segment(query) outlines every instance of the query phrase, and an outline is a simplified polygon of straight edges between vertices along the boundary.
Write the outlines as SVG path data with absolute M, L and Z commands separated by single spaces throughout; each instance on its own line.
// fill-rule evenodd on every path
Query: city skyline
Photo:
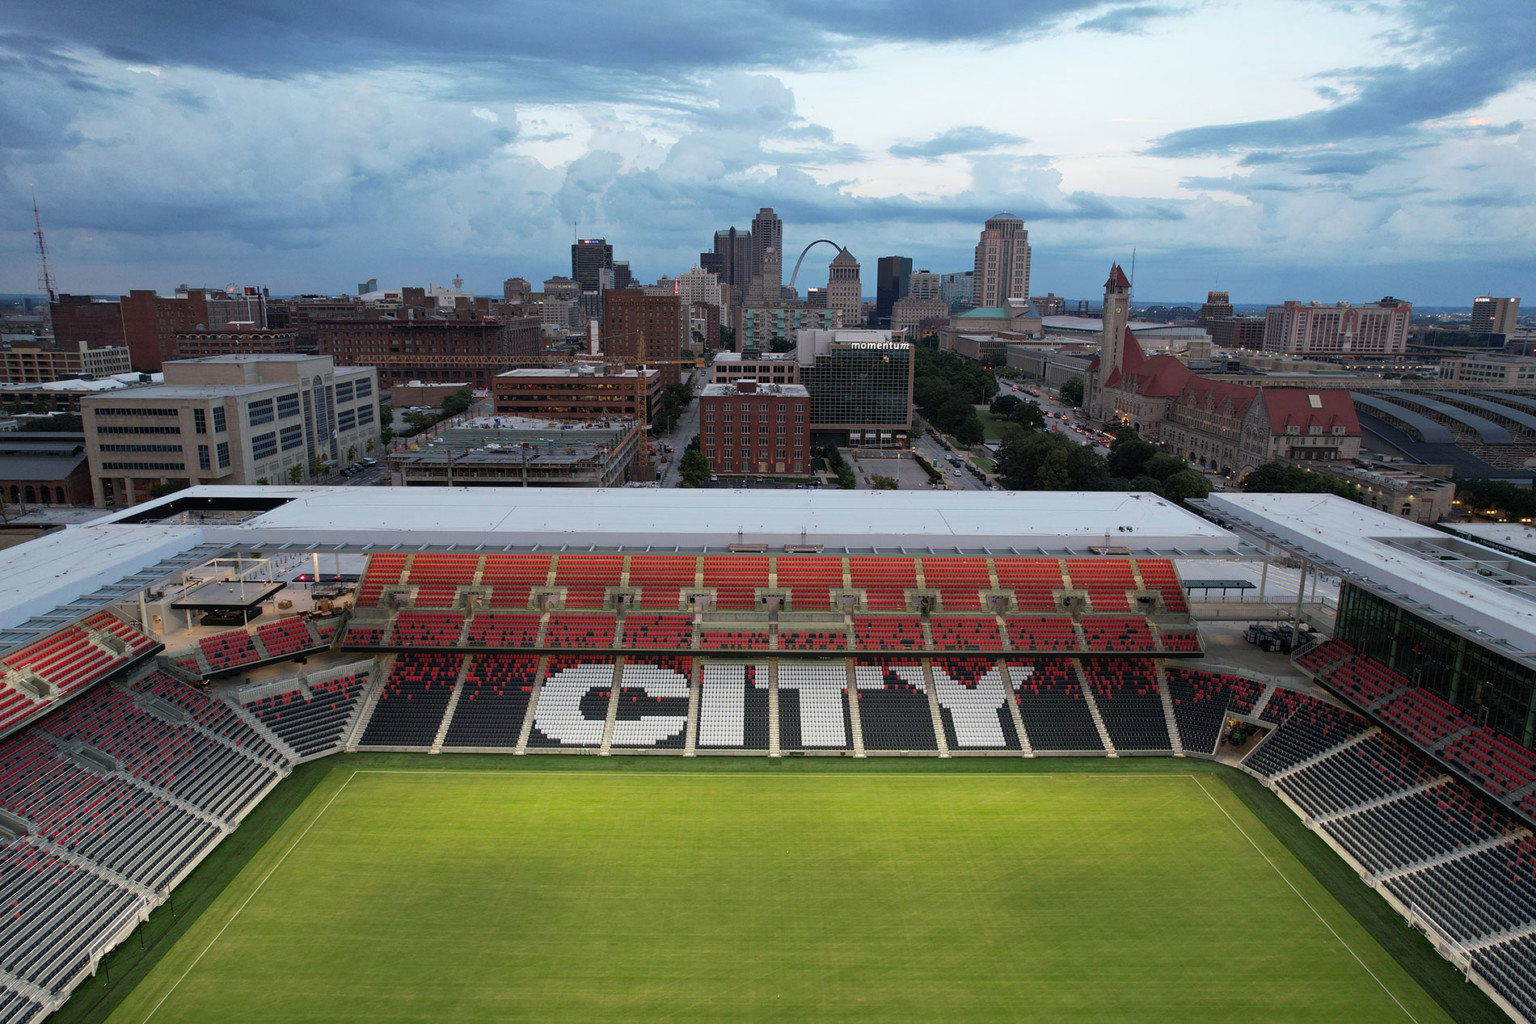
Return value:
M 1239 303 L 1405 297 L 1421 306 L 1468 305 L 1476 294 L 1526 294 L 1536 267 L 1536 124 L 1536 10 L 1518 0 L 1381 4 L 1354 10 L 1314 3 L 1108 4 L 1061 0 L 940 15 L 914 7 L 809 12 L 793 5 L 616 8 L 573 27 L 560 15 L 491 3 L 417 15 L 337 4 L 271 5 L 260 18 L 214 9 L 190 18 L 175 6 L 24 3 L 13 14 L 0 61 L 0 292 L 36 291 L 29 185 L 36 184 L 59 290 L 80 293 L 235 283 L 336 293 L 375 276 L 388 287 L 463 274 L 468 290 L 491 295 L 512 275 L 537 281 L 568 266 L 572 237 L 605 237 L 641 281 L 687 272 L 718 231 L 771 206 L 782 219 L 785 260 L 816 238 L 832 238 L 867 266 L 896 253 L 938 273 L 968 269 L 983 221 L 1005 209 L 1024 219 L 1033 249 L 1033 289 L 1092 296 L 1106 264 L 1137 252 L 1138 297 L 1191 301 L 1218 287 Z M 813 253 L 798 284 L 821 285 L 828 261 Z

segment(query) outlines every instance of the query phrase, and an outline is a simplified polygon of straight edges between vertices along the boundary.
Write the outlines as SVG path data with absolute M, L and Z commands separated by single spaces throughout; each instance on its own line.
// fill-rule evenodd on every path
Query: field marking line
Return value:
M 1191 775 L 1197 785 L 1245 839 L 1338 941 L 1413 1023 L 1418 1024 L 1417 1019 L 1333 927 L 1285 874 L 1226 809 L 1195 776 Z
M 143 1019 L 142 1024 L 148 1022 L 212 947 L 255 897 L 270 878 L 322 817 L 355 777 L 358 770 L 354 770 L 282 855 L 204 948 Z

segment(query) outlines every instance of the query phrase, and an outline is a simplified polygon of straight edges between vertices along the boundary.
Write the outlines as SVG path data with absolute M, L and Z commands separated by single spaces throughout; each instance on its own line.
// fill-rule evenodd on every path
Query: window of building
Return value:
M 354 392 L 356 400 L 361 400 L 372 395 L 372 385 L 370 381 L 366 380 L 360 380 L 355 382 L 354 387 Z
M 218 463 L 218 467 L 221 469 L 229 468 L 231 462 L 229 442 L 218 442 L 216 448 Z
M 213 431 L 217 433 L 226 431 L 225 411 L 221 405 L 213 409 Z
M 264 399 L 259 401 L 251 402 L 248 407 L 248 424 L 254 426 L 271 422 L 275 419 L 273 399 Z
M 277 435 L 275 431 L 254 436 L 251 442 L 253 459 L 260 460 L 269 458 L 277 453 L 278 449 Z
M 284 419 L 300 415 L 300 401 L 297 393 L 281 395 L 276 399 L 277 416 Z
M 356 410 L 349 408 L 341 410 L 337 413 L 337 429 L 343 431 L 349 431 L 356 428 Z
M 102 452 L 122 453 L 127 452 L 171 452 L 180 453 L 183 449 L 180 444 L 104 444 L 99 447 Z
M 375 419 L 375 407 L 371 404 L 360 406 L 356 408 L 356 417 L 358 425 L 363 425 L 372 424 Z
M 302 428 L 297 425 L 289 427 L 284 427 L 280 432 L 281 449 L 286 452 L 303 446 L 303 439 Z
M 210 451 L 208 445 L 198 445 L 198 461 L 200 470 L 211 470 Z
M 353 399 L 353 384 L 350 382 L 335 383 L 334 389 L 335 397 L 337 402 L 351 402 Z
M 193 410 L 194 429 L 196 434 L 207 434 L 206 415 L 205 410 L 199 408 Z

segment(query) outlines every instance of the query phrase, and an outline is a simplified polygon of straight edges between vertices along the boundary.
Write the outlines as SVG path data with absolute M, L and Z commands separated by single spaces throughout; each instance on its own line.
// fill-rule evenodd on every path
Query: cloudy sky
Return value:
M 1523 294 L 1536 306 L 1536 3 L 1531 0 L 1131 0 L 972 0 L 953 6 L 913 0 L 661 0 L 608 4 L 499 0 L 238 0 L 10 0 L 0 31 L 0 293 L 36 290 L 29 187 L 35 185 L 61 290 L 106 293 L 179 284 L 268 284 L 275 292 L 348 290 L 372 276 L 388 287 L 463 277 L 469 290 L 496 294 L 504 277 L 568 273 L 571 233 L 606 236 L 642 280 L 689 270 L 717 227 L 746 226 L 759 206 L 773 205 L 785 221 L 786 270 L 805 243 L 828 236 L 862 259 L 868 293 L 877 256 L 899 253 L 937 271 L 967 270 L 981 221 L 1003 208 L 1024 217 L 1035 249 L 1033 290 L 1079 297 L 1099 292 L 1110 260 L 1137 258 L 1137 297 L 1179 301 L 1220 286 L 1240 302 L 1396 295 L 1424 304 L 1467 304 L 1475 293 Z M 830 249 L 811 254 L 799 286 L 824 282 Z

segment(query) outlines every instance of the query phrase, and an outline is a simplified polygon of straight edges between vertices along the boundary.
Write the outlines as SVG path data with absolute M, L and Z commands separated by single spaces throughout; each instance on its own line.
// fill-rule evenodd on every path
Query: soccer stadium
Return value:
M 1536 569 L 1529 530 L 1455 536 L 1330 496 L 1214 494 L 1197 515 L 1146 493 L 196 488 L 0 551 L 0 1021 L 943 1020 L 1106 1021 L 1533 1021 L 1536 1012 Z M 1266 616 L 1210 597 L 1237 565 L 1296 587 Z M 1265 653 L 1241 641 L 1249 617 L 1306 621 L 1290 653 Z

